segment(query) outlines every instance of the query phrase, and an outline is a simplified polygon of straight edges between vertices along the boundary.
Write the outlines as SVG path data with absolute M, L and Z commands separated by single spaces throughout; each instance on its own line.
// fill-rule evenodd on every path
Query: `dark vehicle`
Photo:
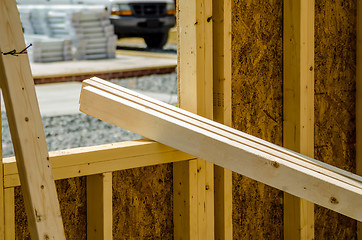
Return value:
M 154 1 L 136 0 L 129 1 L 125 0 L 119 0 L 115 1 L 112 1 L 109 10 L 111 23 L 114 25 L 115 33 L 119 38 L 126 37 L 142 37 L 149 48 L 162 48 L 166 43 L 168 39 L 168 35 L 170 28 L 174 27 L 176 23 L 175 10 L 175 6 L 173 0 Z

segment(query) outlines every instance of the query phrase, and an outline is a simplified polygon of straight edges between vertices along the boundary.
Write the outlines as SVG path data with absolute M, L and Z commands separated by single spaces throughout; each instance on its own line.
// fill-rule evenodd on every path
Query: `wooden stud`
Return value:
M 29 229 L 32 239 L 65 239 L 61 215 L 55 186 L 49 161 L 48 152 L 40 114 L 34 87 L 28 56 L 25 54 L 21 54 L 25 46 L 20 19 L 15 0 L 1 0 L 0 5 L 0 79 L 13 143 L 21 180 L 25 206 L 28 218 Z
M 214 53 L 213 70 L 213 119 L 218 122 L 231 126 L 231 42 L 231 0 L 227 0 L 221 1 L 217 0 L 213 0 L 213 44 Z M 214 171 L 215 181 L 215 239 L 232 239 L 232 171 L 219 167 L 215 165 Z
M 132 141 L 108 144 L 96 146 L 79 148 L 50 152 L 50 160 L 53 167 L 54 176 L 55 180 L 91 175 L 114 171 L 154 165 L 182 161 L 194 160 L 195 157 L 155 142 L 148 140 L 140 140 L 136 141 Z M 14 157 L 4 159 L 4 187 L 9 189 L 20 185 L 18 171 Z
M 187 163 L 185 162 L 178 162 L 174 163 L 173 174 L 173 186 L 174 198 L 173 202 L 174 214 L 174 239 L 197 239 L 197 218 L 191 216 L 197 216 L 197 207 L 190 207 L 197 205 L 197 189 L 194 182 L 197 182 L 197 176 L 195 172 L 197 161 L 193 160 Z
M 4 189 L 4 199 L 6 203 L 4 212 L 5 214 L 5 240 L 15 240 L 15 201 L 14 188 L 8 188 Z
M 6 210 L 5 202 L 6 204 L 4 193 L 4 168 L 3 163 L 2 144 L 2 137 L 0 139 L 0 208 L 1 206 L 0 213 L 0 239 L 5 239 L 5 228 L 6 230 L 5 223 L 5 208 Z M 0 116 L 0 126 L 2 126 L 1 115 Z M 0 128 L 0 136 L 2 136 L 2 132 L 2 128 Z M 1 113 L 1 105 L 0 107 L 0 115 Z M 1 97 L 1 92 L 0 95 Z
M 112 172 L 100 174 L 87 176 L 87 239 L 105 239 L 109 240 L 113 239 L 112 224 L 113 220 L 112 209 Z
M 287 148 L 301 153 L 310 157 L 314 157 L 314 0 L 284 0 L 284 91 L 283 95 L 284 99 L 283 146 Z M 284 239 L 314 239 L 314 204 L 286 193 L 284 195 Z
M 178 49 L 177 53 L 178 61 L 177 67 L 178 71 L 178 79 L 183 79 L 183 81 L 178 80 L 179 105 L 189 106 L 189 110 L 193 112 L 197 112 L 197 107 L 194 103 L 197 89 L 196 85 L 196 71 L 195 67 L 197 63 L 196 58 L 192 57 L 196 54 L 196 32 L 195 28 L 196 18 L 196 5 L 191 1 L 185 1 L 177 0 L 177 11 Z M 197 239 L 198 235 L 197 202 L 197 171 L 197 161 L 173 163 L 173 190 L 174 194 L 173 198 L 174 218 L 173 216 L 174 226 L 174 238 L 180 240 Z M 186 87 L 189 83 L 188 92 Z
M 356 173 L 362 176 L 362 28 L 362 0 L 357 0 L 357 25 L 356 29 L 357 33 L 357 52 L 356 57 L 357 55 L 356 70 Z M 362 222 L 357 222 L 357 236 L 359 240 L 362 240 Z
M 96 78 L 87 81 L 82 90 L 80 102 L 80 110 L 85 113 L 108 122 L 179 149 L 190 154 L 271 186 L 358 220 L 362 220 L 362 177 L 270 143 L 170 105 L 158 101 L 105 81 Z
M 223 119 L 223 124 L 228 126 L 232 126 L 232 43 L 232 0 L 224 0 L 224 39 L 223 44 L 224 48 L 223 55 L 224 53 L 223 62 L 223 77 L 224 75 L 223 82 L 224 80 L 223 89 L 223 97 L 224 101 L 223 112 L 224 110 Z
M 215 165 L 214 173 L 215 175 L 215 239 L 232 239 L 233 234 L 232 221 L 232 171 L 223 168 Z
M 178 57 L 179 101 L 180 107 L 209 118 L 213 116 L 213 106 L 212 78 L 213 73 L 212 68 L 213 63 L 212 40 L 213 23 L 212 18 L 212 1 L 207 0 L 190 1 L 178 1 Z M 214 185 L 213 166 L 205 161 L 198 159 L 195 164 L 191 162 L 174 164 L 174 178 L 178 180 L 174 185 L 174 209 L 179 209 L 179 212 L 174 212 L 174 231 L 175 239 L 214 239 Z M 180 209 L 185 207 L 189 209 Z

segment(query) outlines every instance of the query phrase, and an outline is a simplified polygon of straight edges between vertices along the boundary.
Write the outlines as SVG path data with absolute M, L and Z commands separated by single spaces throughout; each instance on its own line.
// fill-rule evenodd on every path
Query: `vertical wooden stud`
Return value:
M 362 0 L 357 0 L 357 40 L 357 55 L 356 53 L 357 58 L 356 67 L 356 173 L 362 176 L 362 28 Z M 362 222 L 357 222 L 357 236 L 359 240 L 362 240 Z
M 193 160 L 188 162 L 183 161 L 174 163 L 173 168 L 173 192 L 174 196 L 173 200 L 174 214 L 174 239 L 180 240 L 183 239 L 197 239 L 198 230 L 197 225 L 197 186 L 194 184 L 197 183 L 197 161 Z
M 213 119 L 218 122 L 231 126 L 231 43 L 231 0 L 227 0 L 221 1 L 217 0 L 213 0 L 213 41 L 214 56 L 213 71 L 214 75 L 213 86 Z M 232 172 L 221 167 L 215 166 L 214 172 L 215 178 L 215 239 L 232 239 Z
M 46 142 L 32 76 L 27 54 L 21 54 L 25 46 L 21 24 L 16 2 L 12 0 L 1 0 L 0 6 L 0 78 L 9 124 L 11 134 L 14 147 L 24 199 L 25 207 L 27 213 L 29 228 L 32 239 L 65 239 L 62 221 L 57 194 L 50 164 Z
M 1 206 L 0 213 L 0 239 L 5 239 L 5 211 L 6 207 L 5 205 L 4 188 L 4 167 L 3 163 L 2 138 L 2 128 L 0 128 L 0 172 L 0 208 Z M 1 116 L 0 114 L 0 126 L 2 125 Z M 1 106 L 0 105 L 0 110 L 1 110 Z M 1 92 L 0 94 L 1 96 Z M 1 111 L 0 112 L 1 115 Z
M 178 0 L 177 5 L 178 55 L 178 76 L 179 82 L 178 88 L 180 105 L 189 106 L 188 111 L 197 112 L 197 106 L 194 104 L 197 90 L 196 83 L 196 58 L 191 56 L 196 55 L 196 32 L 195 28 L 196 18 L 196 7 L 194 1 L 182 1 Z M 192 160 L 194 161 L 174 163 L 173 167 L 174 217 L 174 238 L 180 240 L 197 239 L 198 235 L 197 206 L 197 160 Z M 184 89 L 185 84 L 190 84 L 188 90 Z
M 284 99 L 283 146 L 306 155 L 312 157 L 314 156 L 314 0 L 284 0 L 284 42 Z M 284 195 L 284 239 L 314 239 L 314 204 L 286 193 Z
M 100 174 L 87 176 L 87 239 L 107 239 L 111 240 L 113 235 L 112 232 L 112 224 L 113 220 L 112 209 L 112 173 L 104 173 Z
M 213 63 L 212 12 L 212 0 L 197 0 L 195 1 L 188 0 L 184 1 L 178 1 L 178 57 L 179 91 L 179 106 L 187 110 L 209 118 L 213 118 L 213 94 L 212 90 L 213 80 L 213 74 L 212 67 Z M 213 165 L 199 159 L 184 163 L 174 163 L 174 213 L 175 239 L 214 239 L 214 176 Z
M 4 189 L 4 199 L 6 203 L 4 212 L 5 214 L 5 240 L 15 240 L 15 199 L 14 188 L 8 188 Z

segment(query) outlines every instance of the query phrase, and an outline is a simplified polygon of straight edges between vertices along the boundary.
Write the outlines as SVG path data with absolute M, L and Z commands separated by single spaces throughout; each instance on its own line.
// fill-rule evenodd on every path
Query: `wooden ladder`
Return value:
M 62 221 L 56 189 L 49 160 L 48 151 L 40 113 L 39 109 L 29 62 L 26 50 L 19 14 L 15 0 L 0 0 L 0 81 L 3 94 L 17 163 L 26 210 L 28 218 L 29 229 L 32 239 L 65 239 Z

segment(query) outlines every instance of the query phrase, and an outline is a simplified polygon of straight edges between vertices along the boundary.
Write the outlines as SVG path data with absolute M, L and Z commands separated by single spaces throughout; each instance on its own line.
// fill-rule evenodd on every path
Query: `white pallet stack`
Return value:
M 73 59 L 72 50 L 72 41 L 69 39 L 51 38 L 46 36 L 38 35 L 31 35 L 25 34 L 25 39 L 27 44 L 33 44 L 28 50 L 28 54 L 30 61 L 35 62 L 45 62 L 64 61 L 68 61 Z
M 31 9 L 27 8 L 21 8 L 23 9 L 19 9 L 20 17 L 23 29 L 25 34 L 34 34 L 34 31 L 31 20 Z
M 35 34 L 46 35 L 50 36 L 50 33 L 47 21 L 47 12 L 48 12 L 47 8 L 43 7 L 37 7 L 39 8 L 35 8 L 31 11 L 31 15 L 30 18 L 34 31 Z
M 74 57 L 79 60 L 111 58 L 115 58 L 117 37 L 114 33 L 114 28 L 111 24 L 108 18 L 108 13 L 105 11 L 103 6 L 69 5 L 55 5 L 51 6 L 31 5 L 23 6 L 19 6 L 19 12 L 24 15 L 24 19 L 27 20 L 27 11 L 31 21 L 30 27 L 24 28 L 25 32 L 44 34 L 50 37 L 61 38 L 68 38 L 72 39 L 74 48 L 73 49 Z
M 49 31 L 47 23 L 47 15 L 48 9 L 46 6 L 42 5 L 18 5 L 19 13 L 20 13 L 20 17 L 24 30 L 25 33 L 33 34 L 48 35 Z
M 93 9 L 91 10 L 74 12 L 70 20 L 72 28 L 74 32 L 72 33 L 74 37 L 75 43 L 78 44 L 76 49 L 75 58 L 79 60 L 95 59 L 104 58 L 114 58 L 115 56 L 117 36 L 114 33 L 114 27 L 110 23 L 108 19 L 108 15 L 106 11 L 98 9 Z

